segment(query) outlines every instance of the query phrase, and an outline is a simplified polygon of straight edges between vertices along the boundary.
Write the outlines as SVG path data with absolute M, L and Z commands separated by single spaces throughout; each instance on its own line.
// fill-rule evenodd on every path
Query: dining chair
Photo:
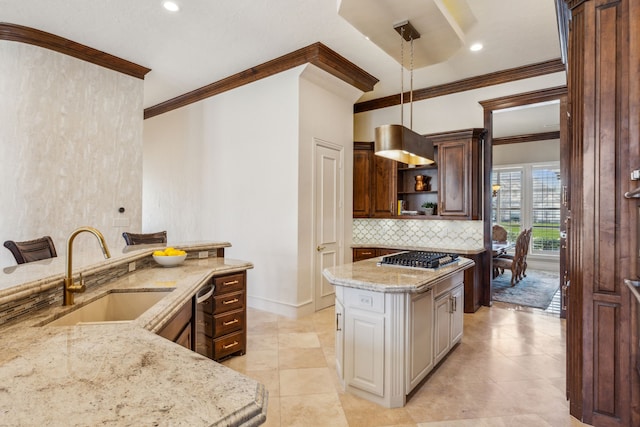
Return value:
M 45 259 L 57 257 L 55 246 L 50 236 L 44 236 L 44 237 L 32 240 L 17 242 L 19 241 L 8 240 L 3 243 L 5 247 L 10 250 L 18 264 L 22 264 Z
M 531 233 L 531 229 L 526 229 L 521 231 L 516 240 L 515 253 L 513 256 L 509 255 L 503 255 L 492 258 L 495 278 L 499 274 L 503 274 L 505 270 L 511 270 L 511 280 L 510 285 L 513 286 L 523 278 L 524 272 L 526 269 L 526 255 L 528 251 L 528 239 Z
M 496 224 L 492 226 L 492 240 L 498 242 L 503 243 L 507 242 L 507 231 L 503 226 Z
M 137 233 L 123 232 L 122 235 L 127 245 L 149 244 L 158 243 L 167 243 L 167 231 L 160 231 L 162 232 L 148 233 Z

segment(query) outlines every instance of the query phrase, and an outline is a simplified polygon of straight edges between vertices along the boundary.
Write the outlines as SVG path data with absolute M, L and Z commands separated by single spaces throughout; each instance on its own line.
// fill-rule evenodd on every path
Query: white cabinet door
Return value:
M 371 314 L 358 310 L 350 309 L 345 320 L 345 376 L 346 384 L 379 396 L 384 396 L 384 317 L 379 315 Z
M 463 324 L 464 318 L 463 314 L 464 304 L 464 300 L 463 285 L 461 285 L 451 291 L 451 298 L 453 306 L 452 308 L 451 331 L 451 343 L 452 345 L 461 340 L 463 333 Z
M 344 379 L 343 365 L 344 363 L 344 308 L 341 302 L 337 298 L 335 302 L 336 330 L 335 346 L 336 362 L 336 370 L 339 378 L 342 382 Z
M 406 393 L 408 394 L 432 369 L 434 365 L 433 336 L 433 292 L 431 288 L 428 291 L 420 294 L 410 294 L 410 305 L 408 315 L 409 341 L 408 340 L 409 350 L 407 353 L 407 370 Z
M 435 320 L 434 331 L 435 335 L 434 339 L 435 351 L 435 364 L 446 355 L 450 348 L 451 344 L 451 306 L 452 306 L 449 291 L 439 297 L 435 302 Z

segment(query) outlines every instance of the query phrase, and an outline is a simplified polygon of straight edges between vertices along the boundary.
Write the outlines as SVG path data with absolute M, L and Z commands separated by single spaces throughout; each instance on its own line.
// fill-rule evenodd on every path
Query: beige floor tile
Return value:
M 321 393 L 335 393 L 336 391 L 332 378 L 334 373 L 330 372 L 328 368 L 303 368 L 299 369 L 292 369 L 280 370 L 280 396 L 311 395 Z
M 279 349 L 286 349 L 309 348 L 320 348 L 320 342 L 317 333 L 313 332 L 296 332 L 284 333 L 280 332 L 278 339 Z
M 314 368 L 318 368 L 327 367 L 327 363 L 324 352 L 318 347 L 316 348 L 307 348 L 285 349 L 279 352 L 279 359 L 278 361 L 279 369 Z
M 278 368 L 278 350 L 254 350 L 256 351 L 247 352 L 244 356 L 233 357 L 224 361 L 223 364 L 228 367 L 237 371 L 244 373 L 250 370 L 258 371 L 276 369 Z
M 279 397 L 280 393 L 280 383 L 279 370 L 275 369 L 269 370 L 247 370 L 244 374 L 249 377 L 263 384 L 267 389 L 269 393 L 269 400 L 276 397 Z
M 551 427 L 553 426 L 537 415 L 533 414 L 534 415 L 520 415 L 500 417 L 482 418 L 448 421 L 422 423 L 418 424 L 418 427 L 515 427 Z
M 336 393 L 321 393 L 309 396 L 288 396 L 280 398 L 280 412 L 281 426 L 294 427 L 345 427 L 349 426 L 346 419 L 338 397 Z
M 401 424 L 412 424 L 413 420 L 405 408 L 398 408 L 388 409 L 348 393 L 344 393 L 339 396 L 346 417 L 350 427 L 372 427 L 387 426 Z
M 267 419 L 265 423 L 260 427 L 281 427 L 280 406 L 280 397 L 272 397 L 270 393 L 268 400 Z
M 258 350 L 278 350 L 278 337 L 277 333 L 271 334 L 263 334 L 247 333 L 247 352 Z

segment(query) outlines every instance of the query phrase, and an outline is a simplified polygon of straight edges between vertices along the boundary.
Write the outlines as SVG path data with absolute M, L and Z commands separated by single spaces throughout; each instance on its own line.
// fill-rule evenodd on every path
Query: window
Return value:
M 492 201 L 492 222 L 499 224 L 507 229 L 509 240 L 514 241 L 521 230 L 532 227 L 531 249 L 532 253 L 555 255 L 559 254 L 560 242 L 559 236 L 560 220 L 560 204 L 561 190 L 559 164 L 555 162 L 542 164 L 526 164 L 494 169 L 492 173 L 492 184 L 501 186 Z

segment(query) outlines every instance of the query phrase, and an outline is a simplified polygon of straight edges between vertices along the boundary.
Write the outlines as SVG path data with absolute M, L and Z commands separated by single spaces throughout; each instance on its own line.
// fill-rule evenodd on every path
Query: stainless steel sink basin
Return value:
M 96 323 L 104 323 L 129 322 L 137 318 L 171 292 L 173 290 L 164 290 L 160 291 L 111 292 L 90 303 L 79 308 L 45 325 L 50 326 L 70 326 L 79 324 Z

